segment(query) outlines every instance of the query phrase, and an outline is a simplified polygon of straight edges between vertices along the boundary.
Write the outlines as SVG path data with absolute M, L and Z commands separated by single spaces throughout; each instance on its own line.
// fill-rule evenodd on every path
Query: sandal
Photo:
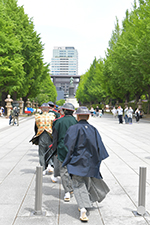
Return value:
M 86 212 L 87 212 L 85 208 L 82 208 L 80 211 L 80 220 L 84 222 L 87 222 L 88 220 L 88 216 L 87 218 Z M 79 211 L 79 208 L 78 209 Z
M 70 200 L 70 193 L 68 191 L 66 194 L 65 192 L 64 200 L 65 202 L 69 202 Z

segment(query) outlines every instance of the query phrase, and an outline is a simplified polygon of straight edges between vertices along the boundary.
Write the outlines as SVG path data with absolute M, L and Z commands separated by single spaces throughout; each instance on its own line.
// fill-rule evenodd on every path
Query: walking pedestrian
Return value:
M 127 112 L 128 119 L 128 123 L 131 124 L 132 124 L 132 122 L 133 112 L 134 112 L 131 106 L 130 106 Z
M 135 110 L 135 114 L 136 122 L 139 122 L 140 118 L 140 110 L 138 108 Z
M 5 110 L 4 107 L 1 107 L 1 108 L 0 112 L 2 117 L 4 117 Z
M 53 112 L 49 113 L 49 109 L 50 109 L 49 105 L 47 103 L 43 103 L 41 106 L 42 114 L 36 114 L 35 117 L 35 136 L 29 141 L 33 143 L 33 144 L 37 144 L 39 147 L 38 151 L 39 155 L 39 162 L 42 167 L 43 165 L 43 175 L 46 175 L 47 171 L 52 172 L 53 172 L 52 163 L 54 162 L 49 162 L 49 165 L 47 169 L 46 167 L 46 163 L 45 154 L 49 147 L 52 143 L 52 125 L 54 118 L 55 120 L 55 115 Z
M 100 165 L 102 161 L 108 157 L 108 154 L 102 141 L 100 135 L 95 127 L 94 127 L 87 122 L 89 118 L 90 112 L 86 107 L 83 106 L 78 108 L 76 112 L 77 116 L 78 123 L 70 127 L 66 133 L 64 140 L 65 146 L 67 147 L 68 151 L 67 155 L 63 163 L 63 166 L 67 166 L 68 172 L 72 179 L 74 195 L 76 199 L 80 213 L 80 220 L 85 222 L 89 220 L 86 214 L 88 208 L 93 208 L 92 202 L 96 201 L 101 202 L 109 191 L 109 189 L 105 182 L 103 181 L 102 176 L 100 172 Z
M 54 126 L 53 131 L 53 150 L 57 150 L 57 157 L 59 161 L 60 174 L 63 187 L 65 192 L 64 199 L 65 202 L 69 202 L 70 200 L 70 194 L 73 190 L 72 186 L 72 182 L 67 170 L 66 166 L 62 168 L 62 164 L 67 154 L 68 150 L 65 146 L 64 144 L 64 140 L 65 134 L 69 127 L 77 123 L 77 122 L 74 116 L 73 117 L 73 113 L 75 110 L 74 106 L 70 103 L 64 103 L 63 107 L 62 105 L 62 109 L 64 112 L 65 116 L 57 120 L 57 121 Z
M 17 107 L 15 106 L 13 109 L 12 115 L 13 117 L 13 124 L 11 125 L 14 125 L 17 119 L 17 126 L 19 126 L 19 111 Z
M 11 107 L 9 118 L 9 125 L 11 125 L 11 122 L 13 118 L 13 109 Z
M 128 108 L 127 106 L 124 110 L 124 114 L 125 124 L 128 124 Z
M 95 111 L 96 111 L 96 115 L 98 118 L 99 114 L 99 107 L 97 105 Z
M 91 116 L 93 116 L 94 110 L 93 106 L 92 108 L 91 106 L 90 113 L 91 111 Z
M 117 109 L 118 116 L 119 122 L 119 124 L 122 124 L 123 122 L 122 118 L 123 114 L 123 110 L 120 105 Z
M 56 154 L 55 156 L 54 154 L 54 174 L 52 174 L 51 179 L 51 180 L 53 183 L 57 183 L 58 181 L 58 177 L 60 176 L 60 172 L 59 161 Z M 53 122 L 53 131 L 55 126 L 55 125 L 58 119 L 62 118 L 63 116 L 64 118 L 64 110 L 63 112 L 62 107 L 59 107 L 58 110 L 59 115 L 60 113 L 60 117 L 55 119 Z
M 101 119 L 102 115 L 102 110 L 99 110 L 99 116 Z
M 117 110 L 114 106 L 113 109 L 111 111 L 113 115 L 114 118 L 116 118 L 117 114 Z

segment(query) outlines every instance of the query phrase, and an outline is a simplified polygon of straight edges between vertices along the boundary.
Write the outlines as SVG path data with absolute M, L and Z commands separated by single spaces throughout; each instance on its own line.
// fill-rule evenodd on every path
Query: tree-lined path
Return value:
M 35 171 L 38 164 L 38 156 L 37 147 L 28 142 L 34 133 L 34 117 L 28 117 L 20 121 L 20 126 L 8 126 L 8 120 L 0 117 L 0 224 L 11 225 L 32 225 L 36 224 L 40 225 L 63 225 L 82 224 L 79 220 L 79 214 L 74 196 L 69 203 L 64 203 L 63 199 L 64 193 L 60 182 L 55 184 L 50 181 L 50 175 L 43 176 L 43 188 L 42 203 L 43 211 L 46 211 L 46 216 L 32 216 L 35 202 Z M 110 188 L 110 192 L 102 203 L 94 205 L 95 209 L 90 211 L 89 220 L 88 225 L 145 225 L 150 224 L 150 218 L 148 214 L 144 217 L 135 217 L 132 211 L 136 211 L 138 203 L 139 166 L 143 166 L 147 168 L 146 201 L 146 211 L 150 213 L 150 128 L 150 121 L 141 120 L 138 124 L 134 120 L 132 125 L 119 124 L 118 120 L 109 115 L 105 115 L 101 118 L 90 118 L 90 123 L 94 125 L 100 132 L 103 141 L 109 153 L 110 157 L 104 161 L 100 168 L 104 179 Z

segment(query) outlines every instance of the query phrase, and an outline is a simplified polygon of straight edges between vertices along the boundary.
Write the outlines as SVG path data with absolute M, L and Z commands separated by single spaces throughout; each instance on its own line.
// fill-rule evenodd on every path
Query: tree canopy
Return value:
M 35 98 L 37 95 L 42 94 L 44 95 L 42 86 L 45 82 L 46 88 L 46 92 L 49 96 L 49 100 L 52 98 L 55 102 L 57 94 L 56 89 L 54 85 L 51 81 L 49 73 L 49 64 L 45 63 L 44 62 L 43 54 L 44 46 L 41 41 L 40 35 L 34 29 L 34 25 L 32 19 L 28 18 L 28 15 L 25 14 L 23 6 L 19 7 L 17 4 L 17 0 L 0 0 L 0 89 L 2 101 L 6 98 L 7 94 L 12 94 L 14 101 L 21 97 L 25 100 L 28 98 Z
M 122 23 L 122 28 L 119 27 L 119 22 L 116 17 L 116 21 L 115 28 L 110 39 L 105 58 L 98 60 L 94 59 L 93 63 L 90 67 L 88 71 L 83 75 L 77 91 L 76 99 L 84 101 L 85 103 L 88 99 L 89 102 L 94 101 L 94 102 L 101 101 L 103 98 L 108 99 L 115 99 L 121 102 L 126 101 L 124 100 L 130 101 L 134 99 L 138 101 L 141 96 L 145 95 L 150 103 L 150 0 L 139 0 L 138 7 L 135 0 L 134 1 L 133 8 L 130 12 L 126 9 L 125 17 Z M 84 96 L 83 91 L 85 91 L 86 96 Z

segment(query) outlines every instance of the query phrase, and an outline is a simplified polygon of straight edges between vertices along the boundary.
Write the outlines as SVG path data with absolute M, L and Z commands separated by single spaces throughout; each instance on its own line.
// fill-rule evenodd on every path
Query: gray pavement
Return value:
M 105 115 L 101 118 L 90 118 L 89 122 L 95 126 L 99 131 L 110 156 L 101 164 L 101 171 L 104 179 L 110 188 L 110 192 L 104 200 L 100 203 L 96 203 L 93 209 L 89 211 L 89 225 L 143 225 L 150 224 L 150 136 L 150 121 L 141 119 L 139 124 L 133 121 L 133 125 L 119 124 L 118 120 L 109 115 Z M 61 184 L 61 180 L 55 184 L 50 181 L 50 175 L 43 176 L 42 210 L 47 214 L 42 216 L 33 216 L 33 212 L 35 208 L 35 172 L 38 165 L 38 147 L 28 142 L 34 134 L 34 117 L 20 118 L 20 126 L 8 126 L 8 119 L 0 117 L 0 224 L 7 225 L 64 225 L 81 224 L 79 218 L 79 214 L 74 196 L 68 204 L 63 201 L 64 191 Z M 138 200 L 139 172 L 139 167 L 147 167 L 146 198 L 146 212 L 145 216 L 136 216 L 133 211 L 137 212 Z

